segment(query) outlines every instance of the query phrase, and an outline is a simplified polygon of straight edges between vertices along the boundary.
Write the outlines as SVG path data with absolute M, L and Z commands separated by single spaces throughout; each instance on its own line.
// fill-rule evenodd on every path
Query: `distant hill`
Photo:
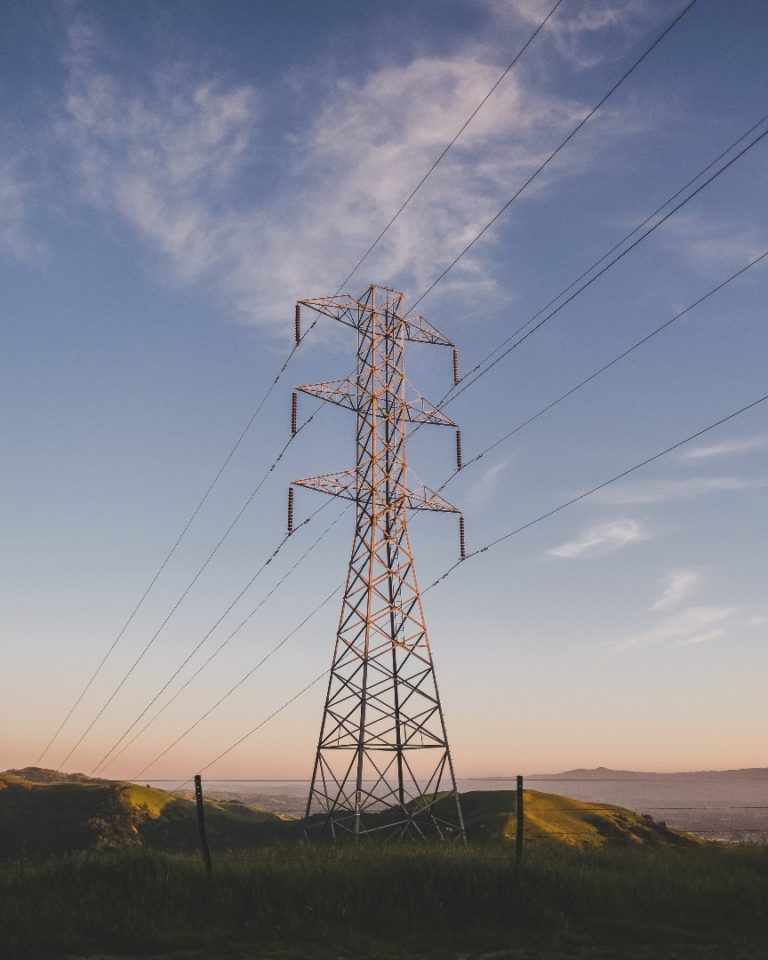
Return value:
M 684 846 L 701 844 L 699 838 L 671 829 L 649 817 L 615 805 L 581 801 L 553 794 L 525 789 L 525 843 L 546 843 L 588 847 L 621 846 Z M 514 841 L 516 832 L 516 791 L 473 791 L 461 794 L 462 811 L 469 840 L 497 840 Z
M 590 769 L 580 768 L 553 774 L 530 774 L 528 780 L 618 780 L 637 779 L 692 780 L 713 780 L 720 781 L 754 779 L 768 779 L 768 768 L 750 768 L 716 771 L 700 771 L 664 773 L 617 770 L 604 767 Z
M 0 772 L 0 858 L 39 857 L 81 850 L 139 848 L 194 852 L 198 843 L 196 812 L 192 796 L 125 782 L 90 778 L 80 774 L 66 775 L 38 768 Z M 527 789 L 526 794 L 526 842 L 590 846 L 623 845 L 692 845 L 701 841 L 631 811 L 608 804 L 587 803 Z M 305 824 L 311 827 L 313 821 L 289 820 L 240 801 L 205 800 L 206 822 L 212 850 L 253 847 L 275 842 L 294 842 L 303 837 Z M 515 791 L 474 791 L 461 794 L 468 839 L 475 841 L 509 841 L 515 838 Z
M 67 775 L 34 767 L 0 773 L 0 857 L 37 856 L 91 849 L 114 849 L 130 846 L 172 850 L 194 849 L 198 842 L 196 811 L 192 797 L 131 783 L 90 778 L 80 774 Z M 272 828 L 284 824 L 280 817 L 236 801 L 205 801 L 206 817 L 211 843 L 226 847 L 245 846 L 268 839 Z

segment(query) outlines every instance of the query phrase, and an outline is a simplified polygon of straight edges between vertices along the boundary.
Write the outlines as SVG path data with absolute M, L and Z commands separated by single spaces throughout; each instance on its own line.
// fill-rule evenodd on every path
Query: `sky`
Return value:
M 259 609 L 160 717 L 102 772 L 113 777 L 186 778 L 204 767 L 208 777 L 301 778 L 310 776 L 325 691 L 319 682 L 215 764 L 211 762 L 329 667 L 340 601 L 336 594 L 300 626 L 346 575 L 354 519 L 335 500 L 299 529 L 226 615 L 228 607 L 284 538 L 286 490 L 291 480 L 353 466 L 355 437 L 349 413 L 326 404 L 249 499 L 289 437 L 291 388 L 348 374 L 355 354 L 351 331 L 324 319 L 306 337 L 125 631 L 121 631 L 291 350 L 296 300 L 333 294 L 554 4 L 531 0 L 199 2 L 6 0 L 0 43 L 0 402 L 2 406 L 0 768 L 34 764 L 119 634 L 99 674 L 43 758 L 44 765 L 91 773 L 200 640 L 211 634 L 155 705 L 161 705 L 258 604 Z M 768 526 L 768 401 L 465 562 L 425 595 L 425 609 L 457 776 L 499 776 L 597 766 L 661 771 L 765 766 Z M 668 0 L 565 0 L 344 289 L 358 296 L 373 282 L 402 290 L 417 309 L 456 343 L 465 373 L 768 114 L 768 10 L 762 0 L 699 0 L 455 266 L 430 286 L 685 6 Z M 765 395 L 767 259 L 755 264 L 605 372 L 466 467 L 443 491 L 464 513 L 470 553 Z M 767 138 L 761 140 L 449 405 L 469 460 L 768 250 Z M 427 587 L 458 559 L 456 518 L 431 513 L 411 518 L 419 579 Z M 430 427 L 412 438 L 408 460 L 418 478 L 436 488 L 453 472 L 451 431 Z M 437 402 L 452 383 L 450 351 L 412 344 L 407 375 L 422 394 Z M 174 746 L 164 751 L 285 638 L 284 644 Z M 325 504 L 320 495 L 298 490 L 297 523 Z M 242 515 L 188 592 L 189 583 L 240 510 Z M 115 697 L 105 704 L 149 641 L 150 646 Z

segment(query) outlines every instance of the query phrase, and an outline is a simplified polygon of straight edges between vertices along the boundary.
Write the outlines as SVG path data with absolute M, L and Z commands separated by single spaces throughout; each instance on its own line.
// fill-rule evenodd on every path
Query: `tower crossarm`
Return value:
M 404 338 L 410 341 L 427 343 L 452 347 L 455 345 L 446 337 L 429 321 L 425 318 L 419 315 L 413 315 L 405 318 L 403 322 L 404 330 Z
M 446 512 L 459 514 L 460 510 L 425 485 L 421 484 L 414 490 L 405 490 L 407 505 L 410 510 L 422 510 L 438 512 Z
M 296 387 L 297 391 L 354 411 L 359 409 L 359 398 L 356 384 L 348 378 L 330 381 Z M 415 400 L 403 400 L 402 411 L 405 418 L 408 422 L 456 427 L 457 423 L 424 397 L 417 396 Z
M 357 299 L 348 294 L 342 294 L 334 296 L 300 300 L 298 304 L 358 330 L 368 322 L 371 311 L 375 310 L 375 300 L 371 294 L 372 290 L 379 289 L 393 296 L 392 308 L 393 314 L 402 325 L 402 335 L 405 340 L 454 347 L 453 343 L 430 321 L 421 315 L 401 316 L 400 311 L 404 298 L 400 292 L 381 287 L 369 289 L 363 298 Z
M 293 484 L 331 496 L 353 501 L 357 499 L 358 486 L 356 470 L 351 469 L 344 471 L 295 480 Z M 414 489 L 400 487 L 397 498 L 407 509 L 439 512 L 460 513 L 459 509 L 437 494 L 424 484 L 420 484 Z M 381 505 L 382 511 L 396 506 L 397 502 L 391 505 Z
M 361 311 L 364 310 L 364 300 L 358 300 L 347 294 L 328 297 L 314 298 L 297 301 L 301 306 L 305 306 L 323 315 L 357 329 L 359 327 Z
M 410 422 L 457 427 L 456 422 L 449 417 L 441 410 L 429 401 L 420 396 L 414 401 L 406 401 L 406 417 Z
M 337 380 L 296 387 L 297 391 L 335 404 L 356 411 L 358 406 L 356 385 L 348 377 Z
M 355 469 L 344 471 L 292 481 L 294 485 L 317 491 L 327 495 L 355 501 L 356 497 L 356 474 Z

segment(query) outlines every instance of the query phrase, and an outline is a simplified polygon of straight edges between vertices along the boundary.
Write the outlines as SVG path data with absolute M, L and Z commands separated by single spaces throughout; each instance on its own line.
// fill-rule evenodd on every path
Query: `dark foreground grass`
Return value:
M 722 948 L 718 956 L 767 956 L 768 932 L 768 848 L 711 846 L 688 849 L 597 851 L 531 849 L 519 869 L 505 847 L 289 847 L 218 857 L 212 886 L 195 860 L 164 854 L 83 854 L 38 864 L 6 864 L 0 867 L 0 951 L 3 957 L 37 957 L 54 954 L 127 953 L 197 949 L 214 958 L 226 945 L 260 955 L 269 950 L 309 956 L 425 954 L 438 957 L 463 951 L 498 950 L 521 945 L 636 944 L 705 944 Z

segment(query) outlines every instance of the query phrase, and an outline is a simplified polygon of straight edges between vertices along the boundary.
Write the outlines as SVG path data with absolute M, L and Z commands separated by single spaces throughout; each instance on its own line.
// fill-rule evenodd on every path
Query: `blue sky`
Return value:
M 131 611 L 263 395 L 291 345 L 294 301 L 333 292 L 551 6 L 537 1 L 223 3 L 9 2 L 0 43 L 0 225 L 2 460 L 2 768 L 34 762 Z M 768 403 L 465 564 L 426 596 L 426 612 L 458 775 L 478 776 L 600 765 L 664 770 L 765 765 L 765 716 Z M 457 343 L 467 371 L 768 112 L 767 12 L 760 0 L 700 1 L 418 308 Z M 455 478 L 444 494 L 464 511 L 472 550 L 765 394 L 766 260 Z M 566 0 L 350 283 L 352 294 L 377 281 L 418 298 L 684 5 L 653 1 Z M 759 143 L 450 406 L 469 458 L 768 249 L 767 139 Z M 301 433 L 126 684 L 66 766 L 89 772 L 280 542 L 289 480 L 349 467 L 354 456 L 352 424 L 344 412 L 329 407 Z M 353 362 L 353 341 L 327 322 L 307 337 L 183 542 L 44 763 L 58 765 L 164 618 L 288 437 L 291 386 L 345 375 Z M 347 513 L 207 669 L 107 773 L 132 777 L 301 621 L 344 575 L 353 530 Z M 338 612 L 335 598 L 147 776 L 187 777 L 328 666 Z M 209 771 L 211 776 L 308 776 L 323 701 L 319 685 Z M 189 665 L 222 640 L 339 513 L 334 502 L 293 538 Z M 456 526 L 451 518 L 421 515 L 412 522 L 420 580 L 429 584 L 456 560 Z M 414 436 L 410 459 L 420 479 L 436 487 L 452 472 L 453 438 L 437 428 Z M 442 350 L 413 347 L 408 377 L 435 401 L 451 385 L 450 357 Z M 300 490 L 296 515 L 307 516 L 321 501 Z

